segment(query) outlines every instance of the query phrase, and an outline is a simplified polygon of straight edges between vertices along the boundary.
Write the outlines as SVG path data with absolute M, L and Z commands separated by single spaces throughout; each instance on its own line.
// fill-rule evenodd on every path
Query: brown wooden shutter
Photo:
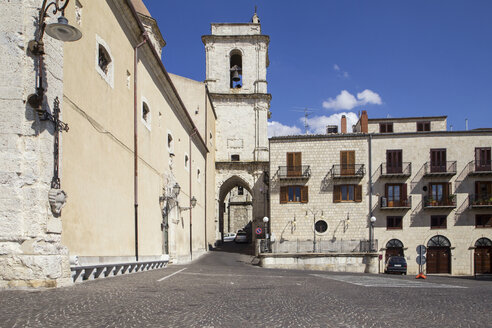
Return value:
M 480 190 L 479 187 L 480 182 L 476 181 L 475 182 L 475 193 L 476 197 L 478 197 L 479 191 Z
M 452 186 L 451 182 L 450 182 L 446 184 L 445 189 L 446 187 L 445 193 L 446 197 L 450 195 L 452 190 Z
M 288 153 L 286 154 L 287 156 L 287 166 L 290 167 L 294 166 L 294 154 L 296 153 Z
M 355 193 L 355 202 L 361 202 L 362 200 L 362 185 L 355 185 L 355 189 L 354 187 Z
M 288 188 L 287 186 L 283 186 L 281 187 L 280 188 L 280 203 L 287 203 L 288 201 Z
M 401 194 L 402 192 L 401 196 L 401 200 L 407 200 L 407 184 L 405 183 L 401 185 L 401 191 L 402 189 Z
M 341 190 L 340 185 L 334 185 L 333 194 L 333 202 L 336 203 L 337 203 L 341 202 Z
M 308 203 L 308 186 L 302 186 L 301 189 L 301 203 Z

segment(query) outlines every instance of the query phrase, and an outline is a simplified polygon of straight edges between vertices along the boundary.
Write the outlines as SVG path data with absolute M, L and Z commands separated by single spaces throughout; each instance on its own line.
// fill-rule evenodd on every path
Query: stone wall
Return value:
M 53 124 L 49 121 L 41 121 L 35 112 L 26 102 L 27 95 L 35 92 L 38 60 L 27 51 L 27 44 L 35 35 L 35 26 L 42 1 L 3 1 L 0 5 L 0 65 L 3 71 L 0 81 L 0 104 L 2 115 L 0 121 L 0 199 L 0 287 L 52 287 L 70 284 L 70 272 L 67 249 L 61 244 L 61 219 L 51 213 L 48 197 L 53 171 Z M 63 59 L 63 44 L 45 35 L 44 84 L 46 91 L 43 106 L 49 111 L 53 111 L 53 102 L 56 96 L 62 101 Z

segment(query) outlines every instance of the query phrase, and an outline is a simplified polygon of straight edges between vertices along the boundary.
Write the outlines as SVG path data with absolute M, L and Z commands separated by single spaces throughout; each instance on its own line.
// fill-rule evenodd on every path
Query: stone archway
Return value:
M 218 202 L 218 211 L 217 215 L 218 229 L 218 240 L 222 240 L 225 231 L 236 229 L 244 223 L 242 226 L 246 226 L 249 238 L 254 243 L 257 236 L 253 232 L 258 227 L 264 228 L 262 220 L 264 216 L 268 216 L 268 182 L 267 163 L 216 163 L 216 198 Z M 235 225 L 225 226 L 226 222 L 232 223 L 224 216 L 232 213 L 231 207 L 227 208 L 227 205 L 232 205 L 236 211 L 248 216 L 248 222 L 243 221 Z M 230 202 L 230 192 L 241 188 L 248 197 L 244 197 L 242 200 Z

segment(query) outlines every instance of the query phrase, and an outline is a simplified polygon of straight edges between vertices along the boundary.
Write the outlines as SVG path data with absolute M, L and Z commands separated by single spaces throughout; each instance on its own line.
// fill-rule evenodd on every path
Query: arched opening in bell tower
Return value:
M 240 51 L 236 49 L 230 52 L 230 88 L 241 88 L 243 84 L 242 77 L 242 55 Z
M 240 231 L 246 232 L 247 236 L 247 243 L 252 242 L 253 205 L 253 192 L 247 182 L 238 176 L 232 176 L 224 182 L 220 188 L 219 197 L 219 229 L 223 243 L 225 241 L 223 236 Z

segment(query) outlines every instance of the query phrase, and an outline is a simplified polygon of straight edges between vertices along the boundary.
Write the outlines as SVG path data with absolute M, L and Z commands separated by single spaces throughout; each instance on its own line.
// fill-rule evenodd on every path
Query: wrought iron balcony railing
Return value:
M 364 164 L 343 164 L 339 165 L 333 165 L 330 171 L 332 179 L 333 178 L 361 178 L 364 176 L 365 172 L 365 168 Z
M 470 195 L 469 196 L 469 203 L 470 207 L 479 207 L 477 208 L 484 207 L 488 207 L 486 208 L 492 207 L 492 194 L 472 194 Z
M 407 199 L 393 200 L 389 200 L 388 198 L 384 197 L 380 197 L 379 201 L 380 209 L 410 209 L 411 207 L 411 197 L 410 195 Z
M 472 161 L 468 164 L 469 172 L 470 175 L 492 175 L 492 165 L 491 161 L 483 161 L 479 160 L 481 161 Z
M 311 173 L 310 166 L 308 165 L 302 165 L 300 166 L 279 166 L 277 174 L 280 179 L 307 179 L 310 177 Z
M 393 166 L 389 166 L 388 163 L 382 163 L 379 168 L 381 178 L 382 177 L 407 177 L 411 175 L 411 163 L 409 162 L 408 162 L 399 163 L 402 165 Z
M 450 194 L 439 199 L 435 199 L 432 197 L 428 196 L 424 196 L 423 201 L 423 207 L 426 208 L 455 208 L 456 206 L 456 195 L 454 194 Z
M 457 172 L 457 162 L 455 161 L 449 161 L 445 162 L 436 163 L 432 162 L 426 162 L 424 165 L 424 175 L 427 176 L 451 176 L 456 174 Z

